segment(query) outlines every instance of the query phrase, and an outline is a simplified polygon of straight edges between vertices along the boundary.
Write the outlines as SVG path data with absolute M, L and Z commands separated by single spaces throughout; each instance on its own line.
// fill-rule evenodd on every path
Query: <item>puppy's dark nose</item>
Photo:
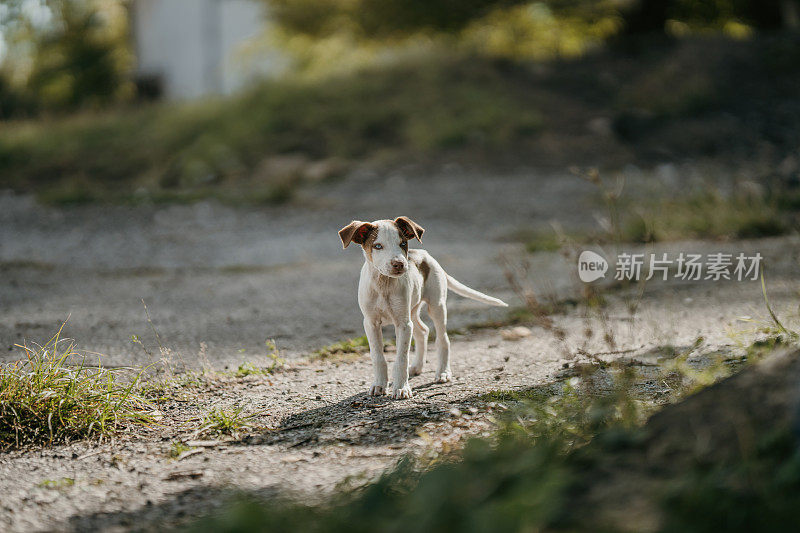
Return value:
M 392 260 L 390 263 L 393 269 L 397 270 L 401 270 L 405 267 L 405 263 L 403 261 L 397 260 Z

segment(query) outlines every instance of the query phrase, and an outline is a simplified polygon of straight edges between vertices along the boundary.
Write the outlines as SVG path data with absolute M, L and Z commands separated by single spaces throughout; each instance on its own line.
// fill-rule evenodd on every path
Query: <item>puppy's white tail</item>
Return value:
M 463 284 L 448 274 L 446 274 L 448 285 L 448 289 L 464 297 L 478 301 L 489 305 L 501 307 L 508 307 L 508 304 L 499 299 L 482 293 Z

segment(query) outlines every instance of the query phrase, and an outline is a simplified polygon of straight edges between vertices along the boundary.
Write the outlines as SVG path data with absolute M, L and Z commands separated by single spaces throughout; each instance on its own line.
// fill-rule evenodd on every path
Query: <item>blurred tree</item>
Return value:
M 635 0 L 624 11 L 624 33 L 630 35 L 665 31 L 670 20 L 684 23 L 691 27 L 708 28 L 723 28 L 728 21 L 735 21 L 762 29 L 797 28 L 797 19 L 800 6 L 800 0 Z
M 422 31 L 454 32 L 463 28 L 470 22 L 487 14 L 498 7 L 508 7 L 526 2 L 522 0 L 268 0 L 274 20 L 285 29 L 294 33 L 320 37 L 339 31 L 344 27 L 363 37 L 376 39 L 394 37 Z
M 471 52 L 493 56 L 542 59 L 580 54 L 617 31 L 621 25 L 620 0 L 467 0 L 264 0 L 269 6 L 271 21 L 278 26 L 272 37 L 294 56 L 299 69 L 312 75 L 350 68 L 407 50 L 412 52 L 437 48 L 452 53 L 455 47 Z
M 131 95 L 133 88 L 127 78 L 132 58 L 127 48 L 127 14 L 122 0 L 6 0 L 0 7 L 0 33 L 7 49 L 0 70 L 0 116 L 28 115 L 36 111 L 59 111 L 110 104 Z
M 521 4 L 542 5 L 557 14 L 567 14 L 572 17 L 593 18 L 600 12 L 605 14 L 614 11 L 624 19 L 624 33 L 631 34 L 665 32 L 668 20 L 677 20 L 694 26 L 721 27 L 727 20 L 736 20 L 755 27 L 769 29 L 796 25 L 800 4 L 800 0 L 542 0 L 535 2 L 520 0 L 266 0 L 270 6 L 273 19 L 284 29 L 292 33 L 316 37 L 323 37 L 342 30 L 353 31 L 359 38 L 382 39 L 400 37 L 419 32 L 457 33 L 472 23 L 498 10 L 510 9 Z
M 125 46 L 124 36 L 108 30 L 108 22 L 104 21 L 100 11 L 86 2 L 63 0 L 54 5 L 54 14 L 59 22 L 52 30 L 45 33 L 40 38 L 27 87 L 46 109 L 71 109 L 88 105 L 102 105 L 115 101 L 125 93 L 127 78 L 127 65 L 119 50 Z

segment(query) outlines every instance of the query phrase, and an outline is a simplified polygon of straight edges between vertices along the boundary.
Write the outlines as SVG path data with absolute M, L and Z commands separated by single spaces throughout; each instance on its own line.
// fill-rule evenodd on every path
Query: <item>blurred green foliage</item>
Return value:
M 796 0 L 543 0 L 535 1 L 503 0 L 263 0 L 268 3 L 272 19 L 277 25 L 278 42 L 296 57 L 300 67 L 313 72 L 334 68 L 353 62 L 373 61 L 385 57 L 385 50 L 424 49 L 436 46 L 516 59 L 525 58 L 544 59 L 575 56 L 616 36 L 658 34 L 678 37 L 697 32 L 722 32 L 737 38 L 747 37 L 756 29 L 797 28 L 800 23 L 800 2 Z
M 388 69 L 371 69 L 323 81 L 293 80 L 267 82 L 239 97 L 176 107 L 159 106 L 126 113 L 80 116 L 53 122 L 12 124 L 0 132 L 0 186 L 43 193 L 53 202 L 135 198 L 143 200 L 193 198 L 213 191 L 223 198 L 227 187 L 243 198 L 286 199 L 286 192 L 303 179 L 304 168 L 284 169 L 267 161 L 272 157 L 299 157 L 308 162 L 340 158 L 345 160 L 403 153 L 426 154 L 442 150 L 481 146 L 501 150 L 537 133 L 542 123 L 534 98 L 522 84 L 509 84 L 501 65 L 458 58 L 433 58 L 424 64 L 402 63 Z
M 698 31 L 720 31 L 742 38 L 761 28 L 797 27 L 800 0 L 531 0 L 264 0 L 269 6 L 270 22 L 275 24 L 272 43 L 282 47 L 297 60 L 296 66 L 308 72 L 325 74 L 382 60 L 410 50 L 464 52 L 516 59 L 541 59 L 576 56 L 618 34 L 664 33 L 679 36 Z M 106 106 L 134 98 L 136 90 L 131 80 L 133 59 L 128 34 L 129 24 L 126 0 L 6 0 L 0 4 L 0 118 L 33 116 L 45 112 L 64 112 L 84 108 Z
M 787 6 L 796 0 L 635 0 L 631 1 L 603 0 L 541 0 L 534 2 L 523 0 L 266 0 L 271 8 L 271 14 L 281 27 L 292 33 L 320 37 L 343 30 L 352 32 L 363 38 L 374 39 L 390 39 L 418 32 L 457 33 L 479 20 L 504 10 L 509 10 L 521 5 L 552 11 L 555 15 L 590 20 L 606 16 L 616 16 L 624 20 L 627 32 L 665 31 L 669 20 L 681 21 L 687 24 L 703 26 L 719 26 L 730 20 L 737 20 L 745 24 L 767 28 L 782 27 L 792 15 Z
M 427 53 L 322 78 L 298 76 L 266 81 L 237 96 L 184 104 L 158 104 L 106 112 L 87 111 L 74 116 L 34 121 L 10 121 L 0 131 L 0 187 L 37 194 L 51 203 L 78 203 L 90 201 L 190 201 L 209 196 L 239 202 L 281 201 L 290 199 L 300 184 L 343 174 L 351 164 L 392 165 L 401 160 L 435 164 L 456 160 L 478 165 L 534 162 L 538 165 L 612 165 L 635 158 L 646 164 L 669 153 L 687 157 L 731 157 L 730 162 L 755 155 L 766 138 L 779 154 L 791 153 L 800 144 L 800 110 L 796 99 L 799 70 L 791 68 L 800 56 L 800 39 L 782 35 L 732 43 L 728 39 L 699 37 L 648 47 L 647 53 L 621 54 L 607 49 L 584 59 L 549 65 L 451 52 Z M 737 215 L 736 210 L 706 202 L 718 215 L 705 234 L 742 227 L 741 236 L 753 234 L 745 226 L 772 231 L 765 223 L 782 218 L 781 211 L 796 209 L 795 201 L 779 206 L 765 205 L 746 211 L 760 214 L 751 221 Z M 682 227 L 670 224 L 656 229 L 656 238 L 685 233 Z M 599 116 L 603 121 L 600 135 L 586 127 Z M 661 209 L 665 221 L 673 211 Z
M 132 57 L 128 48 L 127 13 L 122 0 L 36 0 L 32 1 L 10 0 L 0 7 L 0 30 L 6 50 L 0 61 L 0 118 L 28 116 L 43 112 L 66 111 L 89 107 L 96 108 L 128 99 L 133 95 L 133 86 L 129 79 Z
M 622 237 L 626 242 L 659 242 L 686 239 L 714 239 L 723 240 L 767 237 L 784 234 L 797 227 L 797 208 L 780 206 L 779 198 L 783 196 L 797 196 L 784 190 L 771 195 L 747 195 L 739 191 L 727 197 L 711 187 L 706 190 L 675 198 L 659 198 L 633 207 L 623 220 Z
M 462 29 L 471 21 L 487 14 L 494 9 L 521 4 L 523 0 L 318 0 L 268 0 L 272 15 L 282 27 L 294 33 L 320 36 L 346 28 L 368 38 L 388 38 L 419 31 L 455 32 Z

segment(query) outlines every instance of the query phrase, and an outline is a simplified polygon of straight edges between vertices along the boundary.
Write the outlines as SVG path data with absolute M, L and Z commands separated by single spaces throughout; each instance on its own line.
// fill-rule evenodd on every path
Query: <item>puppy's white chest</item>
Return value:
M 359 287 L 359 303 L 363 313 L 367 317 L 395 322 L 399 318 L 407 317 L 410 307 L 410 301 L 412 297 L 412 283 L 408 275 L 395 278 L 374 275 L 365 264 Z
M 387 287 L 371 286 L 367 292 L 365 305 L 374 313 L 384 318 L 391 318 L 398 315 L 407 304 L 407 298 L 404 291 L 405 287 L 399 286 Z

